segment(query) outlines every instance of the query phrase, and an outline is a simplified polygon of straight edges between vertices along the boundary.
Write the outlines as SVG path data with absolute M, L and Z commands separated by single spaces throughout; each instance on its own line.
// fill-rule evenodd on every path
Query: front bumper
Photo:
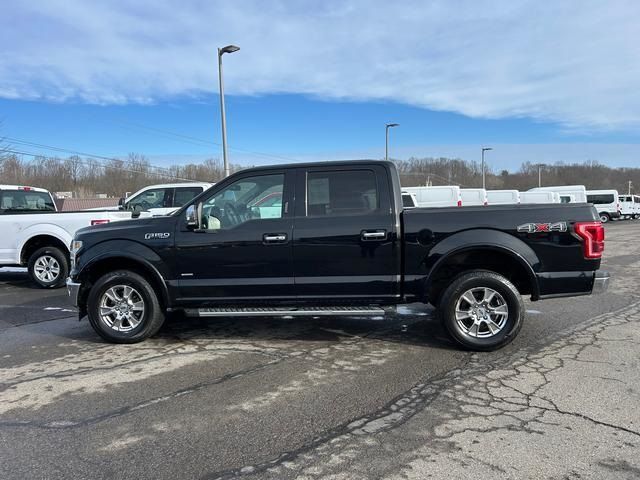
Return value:
M 595 274 L 593 287 L 592 294 L 600 294 L 606 292 L 609 286 L 610 276 L 608 272 L 606 271 L 597 270 Z
M 68 295 L 73 306 L 78 307 L 78 298 L 81 284 L 73 282 L 70 277 L 66 279 L 66 284 Z

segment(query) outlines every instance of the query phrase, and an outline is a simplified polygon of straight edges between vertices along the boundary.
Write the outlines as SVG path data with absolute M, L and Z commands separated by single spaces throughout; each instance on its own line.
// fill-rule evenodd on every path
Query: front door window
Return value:
M 284 174 L 279 174 L 248 177 L 240 179 L 220 191 L 202 203 L 200 215 L 201 226 L 205 230 L 224 230 L 234 228 L 250 220 L 273 219 L 283 218 L 283 209 L 282 198 L 284 183 Z

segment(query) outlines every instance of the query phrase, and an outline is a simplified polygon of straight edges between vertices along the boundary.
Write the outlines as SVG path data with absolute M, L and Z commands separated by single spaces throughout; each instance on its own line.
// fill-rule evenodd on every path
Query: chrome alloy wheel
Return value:
M 49 283 L 55 281 L 60 274 L 61 268 L 59 262 L 52 256 L 48 255 L 44 255 L 36 259 L 34 266 L 34 273 L 37 279 L 45 283 Z
M 496 291 L 490 288 L 482 287 L 477 287 L 466 291 L 457 301 L 455 309 L 455 315 L 457 324 L 464 333 L 475 338 L 489 338 L 499 333 L 506 325 L 508 318 L 508 306 L 502 296 Z
M 100 311 L 99 315 L 101 320 L 105 325 L 114 330 L 120 332 L 127 332 L 133 330 L 139 325 L 143 318 L 145 310 L 145 303 L 143 298 L 137 290 L 128 285 L 117 285 L 108 289 L 102 296 L 99 307 Z

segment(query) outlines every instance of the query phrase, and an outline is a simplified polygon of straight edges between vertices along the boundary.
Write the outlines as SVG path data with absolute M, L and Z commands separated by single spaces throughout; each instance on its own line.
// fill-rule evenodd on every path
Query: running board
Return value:
M 204 317 L 227 317 L 234 316 L 238 317 L 261 316 L 355 316 L 362 315 L 366 316 L 377 315 L 385 315 L 385 310 L 376 306 L 331 306 L 321 307 L 266 307 L 244 308 L 217 308 L 185 309 L 185 314 L 189 316 Z

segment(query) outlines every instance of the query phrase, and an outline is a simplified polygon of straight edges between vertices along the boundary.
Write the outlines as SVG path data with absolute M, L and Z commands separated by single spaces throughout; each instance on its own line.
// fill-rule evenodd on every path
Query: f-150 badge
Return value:
M 519 225 L 516 230 L 521 233 L 530 233 L 563 232 L 567 231 L 567 222 L 556 222 L 554 223 L 530 223 Z
M 158 232 L 156 233 L 146 233 L 144 237 L 146 240 L 153 239 L 164 239 L 169 238 L 171 234 L 168 232 Z

